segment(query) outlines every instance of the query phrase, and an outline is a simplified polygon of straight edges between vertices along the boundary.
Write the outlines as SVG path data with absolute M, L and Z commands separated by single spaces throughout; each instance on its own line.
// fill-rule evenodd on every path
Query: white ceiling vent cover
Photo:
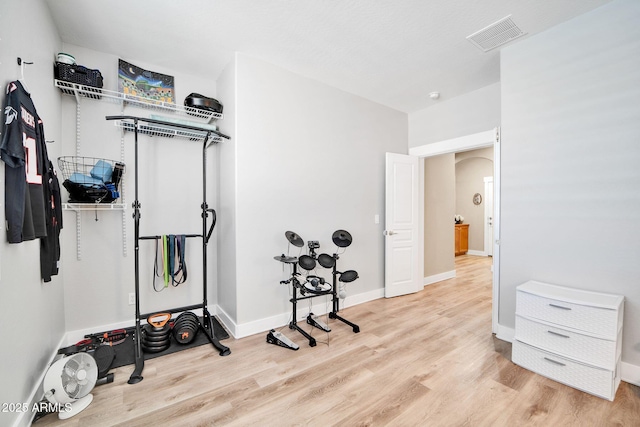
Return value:
M 484 28 L 473 34 L 465 37 L 474 45 L 484 52 L 486 52 L 509 42 L 526 34 L 513 22 L 510 15 Z

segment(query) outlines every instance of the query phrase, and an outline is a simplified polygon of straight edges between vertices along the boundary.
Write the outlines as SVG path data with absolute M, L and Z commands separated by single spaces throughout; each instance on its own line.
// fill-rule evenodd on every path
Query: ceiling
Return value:
M 512 44 L 602 5 L 611 0 L 262 0 L 46 0 L 63 42 L 117 55 L 123 59 L 154 64 L 180 72 L 216 79 L 237 51 L 259 58 L 299 74 L 407 113 L 425 108 L 445 100 L 500 81 L 499 48 L 484 53 L 465 38 L 508 15 L 527 34 Z M 441 92 L 440 100 L 434 101 L 428 96 L 431 91 Z

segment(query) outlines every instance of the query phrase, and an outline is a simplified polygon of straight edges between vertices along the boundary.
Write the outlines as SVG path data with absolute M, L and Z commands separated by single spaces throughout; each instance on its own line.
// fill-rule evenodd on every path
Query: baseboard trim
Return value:
M 621 380 L 626 382 L 640 387 L 640 366 L 631 364 L 626 362 L 621 362 Z
M 44 391 L 42 386 L 46 373 L 58 355 L 58 350 L 63 347 L 65 336 L 63 336 L 51 355 L 43 371 L 42 371 L 31 392 L 28 399 L 29 405 L 29 409 L 33 408 L 34 404 L 40 402 L 44 396 Z M 25 427 L 31 425 L 36 413 L 30 410 L 23 412 L 21 412 L 14 422 L 12 427 Z
M 512 343 L 515 337 L 515 329 L 513 328 L 509 328 L 499 324 L 497 329 L 496 336 L 499 339 Z
M 220 306 L 216 306 L 217 317 L 224 327 L 231 335 L 233 338 L 237 338 L 237 331 L 236 333 L 237 326 L 230 317 Z
M 64 343 L 61 347 L 65 347 L 73 345 L 84 339 L 86 335 L 93 334 L 105 331 L 109 331 L 131 327 L 135 324 L 135 320 L 129 319 L 130 320 L 89 328 L 80 329 L 78 330 L 68 331 L 65 335 L 63 339 Z
M 423 282 L 424 286 L 425 286 L 442 281 L 457 277 L 456 276 L 456 271 L 454 270 L 453 270 L 433 275 L 424 277 Z
M 467 255 L 478 256 L 487 256 L 487 253 L 484 251 L 472 250 L 468 250 L 467 253 Z

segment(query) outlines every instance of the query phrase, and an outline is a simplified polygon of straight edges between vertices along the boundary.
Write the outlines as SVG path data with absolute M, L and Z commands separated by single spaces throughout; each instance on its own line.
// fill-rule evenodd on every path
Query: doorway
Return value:
M 499 270 L 500 254 L 499 250 L 500 198 L 500 128 L 495 128 L 487 131 L 452 139 L 410 148 L 409 154 L 421 158 L 430 157 L 494 146 L 494 166 L 493 181 L 494 185 L 493 200 L 493 215 L 492 223 L 493 227 L 492 246 L 493 259 L 492 312 L 492 332 L 497 334 L 498 324 L 499 302 Z M 421 191 L 419 203 L 421 221 L 424 221 L 424 193 Z M 421 177 L 425 175 L 422 170 Z M 424 162 L 420 162 L 422 167 Z
M 484 178 L 484 191 L 485 197 L 484 220 L 484 251 L 487 256 L 493 256 L 493 220 L 494 208 L 493 201 L 494 185 L 493 176 Z

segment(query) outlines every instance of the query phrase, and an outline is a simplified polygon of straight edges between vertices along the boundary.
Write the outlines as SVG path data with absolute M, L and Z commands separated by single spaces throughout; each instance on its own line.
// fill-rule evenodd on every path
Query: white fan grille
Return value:
M 509 15 L 473 34 L 467 37 L 468 40 L 477 47 L 484 52 L 486 52 L 509 42 L 526 34 L 515 24 Z
M 62 386 L 69 397 L 75 399 L 83 397 L 91 391 L 95 382 L 97 375 L 97 369 L 95 360 L 84 353 L 78 353 L 66 359 L 64 367 L 61 374 L 61 380 Z

